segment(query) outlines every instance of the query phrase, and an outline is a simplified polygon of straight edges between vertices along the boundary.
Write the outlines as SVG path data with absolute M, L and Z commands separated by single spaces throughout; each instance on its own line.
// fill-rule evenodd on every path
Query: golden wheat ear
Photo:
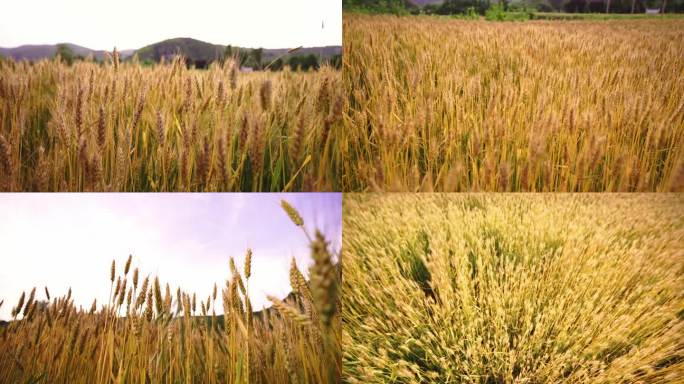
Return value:
M 281 200 L 281 206 L 294 224 L 298 226 L 302 227 L 304 223 L 302 218 L 299 214 L 297 210 L 293 207 L 286 201 L 285 200 Z
M 115 278 L 116 268 L 115 264 L 115 260 L 112 260 L 112 262 L 110 272 L 110 280 L 113 284 Z
M 137 289 L 139 274 L 138 268 L 135 268 L 133 274 L 133 285 L 134 289 Z
M 329 327 L 336 311 L 337 295 L 337 287 L 336 270 L 331 255 L 328 250 L 328 245 L 323 235 L 318 230 L 315 236 L 315 240 L 310 244 L 312 258 L 315 262 L 310 268 L 309 273 L 311 281 L 311 288 L 317 311 L 321 318 L 324 325 Z
M 124 275 L 127 275 L 130 269 L 132 260 L 132 255 L 129 255 L 129 256 L 126 262 L 124 270 Z
M 314 326 L 310 319 L 305 314 L 300 313 L 298 309 L 290 305 L 271 295 L 267 295 L 268 300 L 272 302 L 274 307 L 285 317 L 302 326 L 309 327 Z
M 244 271 L 245 277 L 248 281 L 251 275 L 251 268 L 252 250 L 248 248 L 245 259 Z

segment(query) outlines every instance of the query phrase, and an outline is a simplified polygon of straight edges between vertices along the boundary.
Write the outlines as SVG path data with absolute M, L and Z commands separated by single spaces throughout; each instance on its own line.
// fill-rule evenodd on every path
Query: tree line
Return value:
M 320 66 L 326 63 L 337 69 L 341 69 L 341 54 L 334 55 L 329 58 L 323 58 L 314 54 L 298 55 L 288 55 L 288 57 L 279 57 L 274 60 L 268 61 L 263 59 L 263 48 L 252 49 L 238 48 L 234 48 L 229 44 L 217 60 L 222 61 L 228 58 L 232 58 L 238 61 L 241 67 L 247 67 L 256 70 L 264 70 L 279 71 L 288 66 L 293 70 L 302 71 L 318 70 Z M 84 56 L 75 54 L 71 48 L 65 44 L 58 44 L 54 57 L 60 57 L 66 64 L 71 65 L 76 61 L 81 61 L 86 59 Z M 194 59 L 190 57 L 185 57 L 187 67 L 193 67 L 197 69 L 207 69 L 214 60 Z M 140 63 L 144 65 L 151 65 L 156 62 L 152 60 L 144 60 Z
M 684 0 L 602 0 L 598 1 L 584 0 L 521 0 L 517 1 L 503 0 L 445 0 L 440 3 L 430 4 L 420 7 L 408 0 L 343 0 L 343 8 L 348 11 L 356 11 L 372 13 L 419 14 L 459 15 L 476 13 L 482 16 L 493 7 L 507 11 L 518 11 L 531 10 L 543 12 L 552 12 L 559 11 L 573 13 L 642 13 L 647 9 L 659 9 L 661 13 L 684 13 Z

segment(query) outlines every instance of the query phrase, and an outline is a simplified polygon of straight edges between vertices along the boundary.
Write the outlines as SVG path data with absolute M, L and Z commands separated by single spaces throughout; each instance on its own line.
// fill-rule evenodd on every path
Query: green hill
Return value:
M 175 38 L 166 40 L 140 48 L 136 52 L 140 61 L 149 61 L 158 62 L 163 58 L 169 59 L 178 54 L 185 56 L 190 61 L 201 65 L 222 58 L 227 46 L 214 44 L 190 38 Z M 288 54 L 288 48 L 278 49 L 262 49 L 262 63 L 266 64 L 275 59 L 281 57 L 285 60 L 292 56 L 300 56 L 313 55 L 323 60 L 328 60 L 337 55 L 341 55 L 342 50 L 340 46 L 327 46 L 323 47 L 308 47 L 302 48 L 291 54 Z M 231 46 L 233 54 L 239 53 L 243 58 L 249 58 L 252 48 L 237 47 Z M 245 65 L 250 66 L 250 62 L 244 63 Z
M 222 58 L 227 50 L 225 45 L 214 44 L 190 38 L 173 38 L 145 46 L 139 49 L 119 51 L 124 60 L 136 54 L 141 62 L 158 62 L 163 58 L 169 59 L 178 54 L 185 56 L 189 63 L 199 68 L 204 68 L 214 61 Z M 321 47 L 303 47 L 292 53 L 288 53 L 288 48 L 266 49 L 261 50 L 261 65 L 266 65 L 279 58 L 279 64 L 272 67 L 277 68 L 287 62 L 290 58 L 295 57 L 294 62 L 304 67 L 303 59 L 309 56 L 315 56 L 317 64 L 327 60 L 339 65 L 342 48 L 338 46 L 325 46 Z M 34 61 L 52 58 L 57 50 L 57 45 L 25 45 L 14 48 L 0 48 L 0 55 L 17 60 L 25 60 Z M 66 44 L 75 56 L 85 57 L 91 55 L 97 60 L 104 60 L 106 51 L 91 49 L 72 44 Z M 241 64 L 248 67 L 256 65 L 252 54 L 253 48 L 231 47 L 232 54 L 238 54 L 241 58 Z
M 166 40 L 140 48 L 136 52 L 140 60 L 145 61 L 145 60 L 159 62 L 162 57 L 169 58 L 177 54 L 180 54 L 193 61 L 205 61 L 207 62 L 219 59 L 224 51 L 224 46 L 212 44 L 198 40 L 189 38 L 176 38 Z

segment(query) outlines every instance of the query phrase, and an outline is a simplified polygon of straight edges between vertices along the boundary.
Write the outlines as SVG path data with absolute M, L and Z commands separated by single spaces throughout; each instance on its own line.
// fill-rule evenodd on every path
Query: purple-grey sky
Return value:
M 109 270 L 112 258 L 116 259 L 119 272 L 129 254 L 133 254 L 133 267 L 140 267 L 141 276 L 158 274 L 162 283 L 169 282 L 174 293 L 177 286 L 202 297 L 209 295 L 215 282 L 221 287 L 229 276 L 228 257 L 232 255 L 241 270 L 247 247 L 253 250 L 250 296 L 255 310 L 271 304 L 264 297 L 268 293 L 282 298 L 290 291 L 288 273 L 291 256 L 295 258 L 305 274 L 310 261 L 307 239 L 301 230 L 292 223 L 280 206 L 280 199 L 288 200 L 300 213 L 310 234 L 316 229 L 321 230 L 331 242 L 331 248 L 337 253 L 341 243 L 341 193 L 282 193 L 131 194 L 0 194 L 0 255 L 3 267 L 0 271 L 0 300 L 6 300 L 0 311 L 0 319 L 7 319 L 21 292 L 37 286 L 37 297 L 43 300 L 45 284 L 54 296 L 64 295 L 71 286 L 76 304 L 88 308 L 96 296 L 99 303 L 106 302 L 109 291 Z

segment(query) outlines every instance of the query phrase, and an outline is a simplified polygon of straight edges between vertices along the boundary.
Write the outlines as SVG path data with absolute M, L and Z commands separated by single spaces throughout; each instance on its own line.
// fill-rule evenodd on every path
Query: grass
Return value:
M 559 23 L 544 21 L 517 23 L 474 22 L 430 17 L 376 16 L 344 14 L 343 82 L 349 105 L 345 110 L 345 138 L 341 145 L 344 165 L 343 189 L 349 191 L 684 191 L 684 23 L 681 19 Z
M 317 232 L 311 239 L 311 250 L 314 263 L 309 270 L 308 282 L 293 261 L 289 273 L 293 291 L 286 299 L 271 298 L 273 308 L 253 313 L 248 293 L 252 253 L 248 249 L 244 268 L 238 269 L 231 257 L 229 278 L 223 288 L 215 286 L 206 298 L 178 289 L 174 292 L 157 278 L 143 278 L 138 269 L 132 269 L 130 256 L 122 269 L 113 261 L 107 277 L 111 285 L 109 302 L 98 307 L 96 300 L 88 310 L 75 306 L 70 289 L 64 297 L 52 297 L 45 286 L 45 299 L 39 298 L 42 293 L 34 288 L 27 297 L 23 292 L 12 312 L 14 319 L 5 327 L 0 327 L 0 382 L 45 383 L 59 382 L 80 383 L 197 383 L 335 383 L 340 381 L 341 360 L 340 317 L 337 290 L 340 269 L 334 262 L 325 239 Z M 223 314 L 215 314 L 217 300 L 223 304 Z
M 343 322 L 343 375 L 348 383 L 670 383 L 680 380 L 684 371 L 684 244 L 684 196 L 678 194 L 345 194 L 343 201 L 343 276 L 342 288 Z
M 311 74 L 290 71 L 243 73 L 238 70 L 236 62 L 214 63 L 207 71 L 187 69 L 179 57 L 164 65 L 142 66 L 135 61 L 120 64 L 116 58 L 103 65 L 81 61 L 70 67 L 58 61 L 41 61 L 33 64 L 6 60 L 0 61 L 0 191 L 325 191 L 340 190 L 341 162 L 339 147 L 343 98 L 340 72 L 327 67 Z

